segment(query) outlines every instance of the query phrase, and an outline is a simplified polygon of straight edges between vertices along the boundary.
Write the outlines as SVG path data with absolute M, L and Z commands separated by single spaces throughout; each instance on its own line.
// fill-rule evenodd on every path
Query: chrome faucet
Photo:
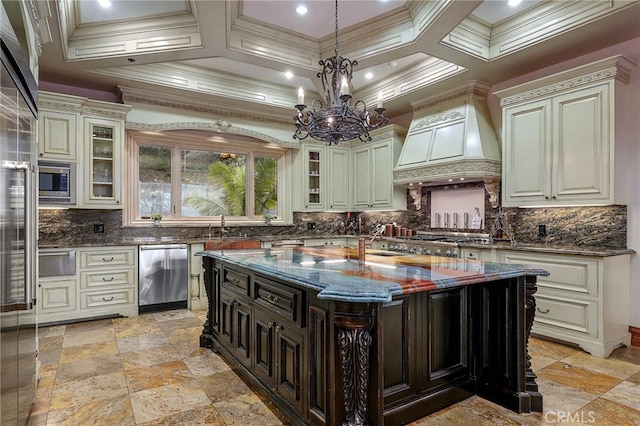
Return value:
M 224 240 L 225 234 L 226 234 L 230 231 L 229 230 L 224 228 L 226 224 L 224 215 L 225 214 L 221 215 L 221 219 L 220 221 L 221 227 L 220 231 L 221 235 L 221 239 Z

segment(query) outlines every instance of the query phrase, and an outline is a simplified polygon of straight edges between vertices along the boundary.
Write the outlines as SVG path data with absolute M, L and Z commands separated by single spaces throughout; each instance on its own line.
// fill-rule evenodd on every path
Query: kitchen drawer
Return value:
M 84 250 L 80 252 L 81 269 L 88 269 L 109 268 L 122 265 L 135 266 L 136 264 L 136 249 L 130 248 L 118 248 L 120 249 L 97 250 Z
M 257 304 L 299 325 L 301 321 L 301 315 L 303 299 L 303 291 L 299 289 L 294 288 L 282 283 L 278 283 L 259 276 L 254 276 L 254 299 Z
M 535 294 L 536 308 L 534 326 L 534 333 L 537 326 L 547 326 L 565 329 L 593 336 L 598 336 L 598 331 L 597 316 L 598 302 L 574 298 L 565 298 L 560 296 L 540 294 Z
M 117 305 L 136 304 L 135 289 L 131 287 L 127 288 L 105 291 L 99 291 L 83 292 L 80 297 L 81 309 L 86 309 L 109 306 Z
M 89 272 L 81 272 L 80 288 L 89 288 L 110 286 L 129 285 L 135 285 L 135 277 L 136 271 L 132 268 L 128 269 L 119 269 L 103 271 Z
M 231 269 L 224 267 L 222 273 L 222 287 L 238 292 L 244 296 L 250 297 L 250 278 L 247 274 Z
M 538 287 L 542 289 L 545 288 L 573 293 L 583 295 L 598 296 L 599 261 L 580 257 L 549 255 L 545 255 L 517 252 L 506 252 L 501 257 L 503 263 L 514 264 L 527 264 L 548 271 L 551 275 L 538 277 L 537 282 Z

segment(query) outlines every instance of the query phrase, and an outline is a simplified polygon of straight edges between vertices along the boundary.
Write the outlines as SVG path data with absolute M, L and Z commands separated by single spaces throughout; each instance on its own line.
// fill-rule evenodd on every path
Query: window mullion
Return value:
M 255 187 L 254 183 L 255 167 L 255 157 L 253 152 L 249 152 L 247 155 L 248 160 L 246 163 L 246 177 L 245 181 L 246 189 L 246 209 L 245 213 L 247 217 L 251 218 L 255 218 Z

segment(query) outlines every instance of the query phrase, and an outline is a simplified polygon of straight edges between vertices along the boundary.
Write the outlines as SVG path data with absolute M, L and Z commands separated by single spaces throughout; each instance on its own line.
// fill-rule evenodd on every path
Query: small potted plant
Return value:
M 162 220 L 162 214 L 158 213 L 154 213 L 150 215 L 150 217 L 153 221 L 153 225 L 158 226 L 160 223 L 161 218 Z

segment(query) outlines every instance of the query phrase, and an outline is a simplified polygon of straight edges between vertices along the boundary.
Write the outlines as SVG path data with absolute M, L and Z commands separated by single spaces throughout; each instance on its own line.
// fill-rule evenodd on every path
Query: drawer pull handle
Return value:
M 113 275 L 110 279 L 107 279 L 103 277 L 102 280 L 105 282 L 110 282 L 114 280 L 114 279 Z
M 114 300 L 114 296 L 113 296 L 108 299 L 104 297 L 101 299 L 106 302 L 107 301 L 112 301 Z
M 542 310 L 538 307 L 536 308 L 539 313 L 546 314 L 550 312 L 550 309 Z
M 267 299 L 273 303 L 277 303 L 279 302 L 279 298 L 270 294 L 268 294 L 267 297 Z
M 112 257 L 108 259 L 103 257 L 102 260 L 104 262 L 110 262 L 114 260 L 114 257 Z

